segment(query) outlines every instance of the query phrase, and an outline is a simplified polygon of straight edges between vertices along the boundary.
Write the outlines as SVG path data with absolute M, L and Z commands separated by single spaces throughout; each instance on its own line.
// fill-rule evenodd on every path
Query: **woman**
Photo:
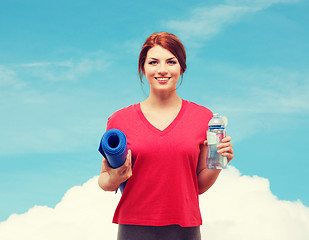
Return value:
M 150 92 L 148 98 L 143 102 L 129 106 L 114 113 L 108 120 L 107 129 L 116 128 L 124 132 L 127 137 L 128 152 L 125 164 L 117 169 L 112 169 L 103 157 L 101 172 L 99 178 L 99 186 L 106 191 L 115 191 L 123 181 L 128 180 L 119 203 L 115 212 L 113 222 L 119 224 L 118 239 L 134 240 L 143 239 L 149 240 L 154 239 L 187 239 L 192 240 L 201 239 L 199 227 L 202 223 L 199 206 L 198 195 L 203 193 L 211 187 L 218 177 L 220 170 L 211 170 L 206 168 L 206 160 L 207 146 L 206 133 L 209 121 L 213 115 L 209 109 L 191 102 L 181 99 L 177 94 L 176 85 L 186 69 L 186 54 L 183 45 L 175 35 L 165 32 L 155 33 L 148 37 L 143 46 L 139 58 L 139 72 L 141 80 L 144 74 L 150 86 Z M 226 137 L 218 147 L 218 152 L 224 156 L 230 161 L 234 156 L 230 137 Z

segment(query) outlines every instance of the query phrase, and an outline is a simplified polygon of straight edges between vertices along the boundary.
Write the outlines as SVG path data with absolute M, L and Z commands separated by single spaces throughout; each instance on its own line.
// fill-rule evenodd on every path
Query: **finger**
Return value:
M 131 151 L 129 148 L 128 152 L 127 157 L 130 161 L 131 159 L 131 154 L 132 156 Z
M 221 153 L 232 153 L 235 151 L 230 147 L 225 147 L 220 149 L 216 152 Z
M 102 162 L 106 170 L 111 168 L 107 160 L 103 157 L 102 160 Z
M 121 175 L 124 177 L 124 181 L 131 177 L 132 175 L 132 170 L 131 166 L 132 162 L 131 159 L 132 155 L 131 150 L 128 150 L 128 151 L 125 164 L 122 167 Z
M 234 154 L 231 152 L 222 152 L 224 153 L 219 153 L 224 157 L 232 158 L 231 157 L 233 158 Z
M 229 136 L 222 139 L 222 141 L 223 143 L 230 142 L 232 138 Z
M 218 149 L 217 153 L 223 155 L 221 156 L 226 156 L 233 155 L 234 154 L 234 150 L 231 148 L 223 148 L 219 150 Z
M 217 148 L 222 149 L 220 148 L 229 147 L 233 148 L 233 145 L 229 142 L 227 143 L 222 143 L 218 145 L 217 144 Z
M 119 169 L 119 170 L 121 173 L 125 173 L 127 170 L 128 169 L 132 168 L 131 167 L 131 150 L 128 150 L 128 151 L 125 162 Z
M 126 165 L 127 167 L 131 167 L 131 154 L 132 156 L 131 151 L 129 148 L 126 158 Z
M 234 154 L 231 154 L 226 156 L 229 163 L 234 157 Z

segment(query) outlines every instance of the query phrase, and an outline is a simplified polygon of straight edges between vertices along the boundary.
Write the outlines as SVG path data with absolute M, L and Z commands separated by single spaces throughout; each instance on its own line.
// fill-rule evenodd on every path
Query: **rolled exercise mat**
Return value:
M 112 168 L 117 168 L 121 166 L 125 163 L 128 150 L 127 149 L 127 140 L 125 135 L 121 130 L 115 129 L 109 129 L 103 134 L 98 151 L 102 154 Z M 127 181 L 125 181 L 119 186 L 121 193 L 123 192 L 125 186 Z

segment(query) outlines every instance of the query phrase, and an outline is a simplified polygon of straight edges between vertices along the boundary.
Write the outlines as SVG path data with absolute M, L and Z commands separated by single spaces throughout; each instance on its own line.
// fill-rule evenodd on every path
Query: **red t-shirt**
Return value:
M 204 107 L 188 101 L 182 100 L 182 106 L 180 111 L 174 120 L 167 128 L 162 131 L 154 127 L 145 117 L 142 112 L 139 104 L 132 105 L 116 112 L 108 119 L 107 129 L 115 128 L 123 131 L 127 138 L 127 146 L 132 152 L 132 176 L 127 183 L 114 215 L 113 222 L 121 224 L 144 225 L 160 226 L 177 224 L 183 227 L 200 226 L 202 222 L 199 206 L 199 201 L 197 175 L 196 170 L 200 151 L 199 146 L 206 138 L 206 132 L 208 128 L 208 123 L 213 115 L 211 111 Z

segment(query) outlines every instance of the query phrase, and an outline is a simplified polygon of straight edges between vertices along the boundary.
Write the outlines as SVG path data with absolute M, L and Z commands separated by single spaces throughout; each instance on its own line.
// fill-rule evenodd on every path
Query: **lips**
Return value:
M 171 77 L 155 77 L 155 78 L 160 84 L 164 84 L 167 83 L 170 78 Z

